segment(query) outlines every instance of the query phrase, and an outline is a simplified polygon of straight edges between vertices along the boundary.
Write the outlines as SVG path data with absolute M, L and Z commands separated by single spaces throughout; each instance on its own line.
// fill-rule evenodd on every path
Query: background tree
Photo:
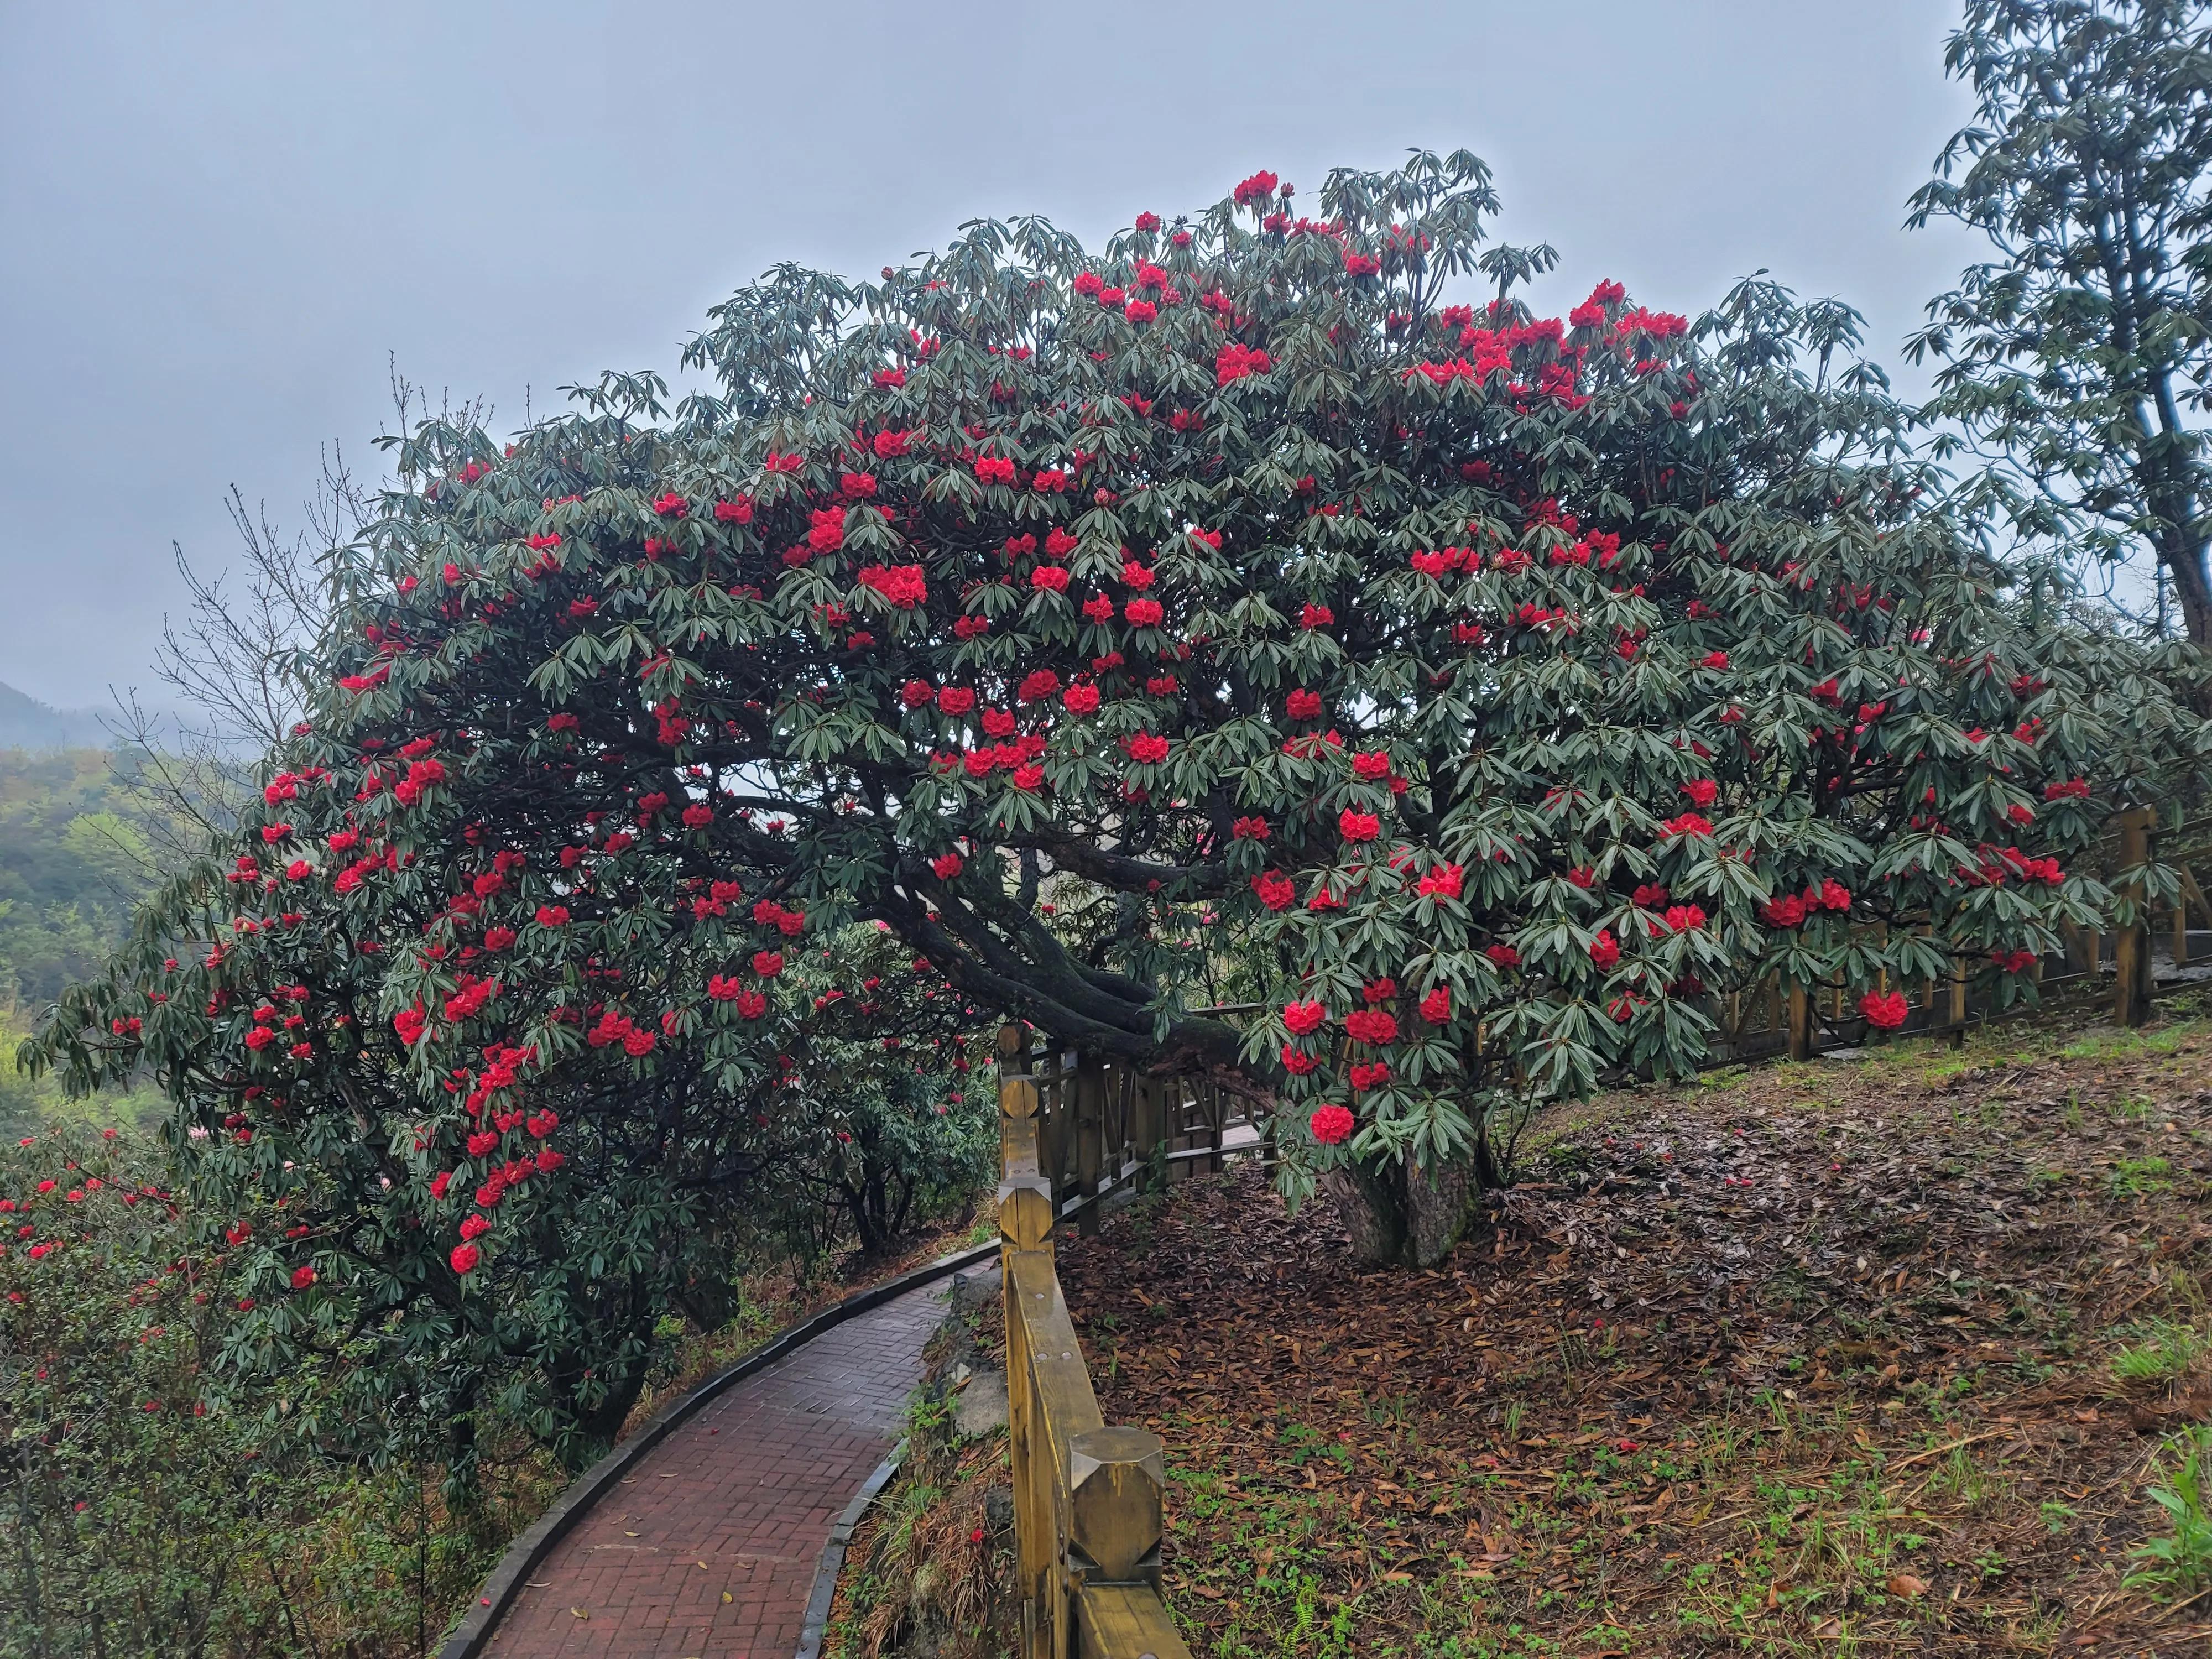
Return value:
M 2033 538 L 2061 538 L 2111 560 L 2148 550 L 2172 584 L 2190 641 L 2212 644 L 2212 589 L 2206 569 L 2212 502 L 2203 424 L 2212 358 L 2212 42 L 2202 0 L 1972 0 L 1946 49 L 1946 70 L 1974 87 L 1978 117 L 1944 148 L 1936 177 L 1913 195 L 1908 225 L 1949 217 L 1985 234 L 1997 253 L 1929 304 L 1929 324 L 1908 343 L 1907 357 L 1941 363 L 1929 414 L 1948 427 L 1938 453 L 1964 448 L 1992 465 L 1960 493 L 1961 507 Z

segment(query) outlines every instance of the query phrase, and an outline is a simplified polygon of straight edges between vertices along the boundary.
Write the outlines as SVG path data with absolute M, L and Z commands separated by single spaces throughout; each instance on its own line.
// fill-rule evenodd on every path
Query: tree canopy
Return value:
M 1929 501 L 1907 415 L 1856 356 L 1856 318 L 1752 282 L 1693 325 L 1601 283 L 1564 319 L 1534 317 L 1516 293 L 1550 251 L 1483 246 L 1489 174 L 1462 153 L 1328 177 L 1310 218 L 1267 173 L 1188 218 L 1144 216 L 1095 255 L 1040 220 L 971 224 L 945 252 L 865 284 L 781 267 L 718 309 L 689 354 L 721 387 L 673 406 L 655 375 L 608 375 L 512 443 L 429 422 L 397 444 L 399 483 L 359 543 L 338 551 L 321 704 L 269 761 L 262 809 L 233 845 L 162 893 L 105 980 L 70 993 L 33 1051 L 82 1082 L 150 1062 L 177 1103 L 174 1146 L 204 1212 L 233 1218 L 262 1286 L 232 1357 L 265 1370 L 303 1352 L 376 1352 L 376 1403 L 453 1415 L 496 1386 L 577 1447 L 604 1439 L 644 1310 L 697 1291 L 695 1242 L 741 1219 L 760 1170 L 838 1043 L 959 1046 L 983 1018 L 1013 1016 L 1137 1065 L 1210 1068 L 1281 1106 L 1287 1183 L 1373 1184 L 1481 1166 L 1486 1124 L 1624 1067 L 1692 1066 L 1713 1030 L 1710 996 L 1773 972 L 1844 988 L 1875 1027 L 1902 1016 L 1895 987 L 1963 967 L 2016 993 L 2062 921 L 2097 920 L 2110 896 L 2068 865 L 2108 811 L 2193 761 L 2203 728 L 2172 692 L 2176 663 L 2070 620 L 2047 581 L 2017 589 Z M 1200 1010 L 1194 993 L 1230 957 L 1279 1011 L 1240 1031 Z M 1401 1214 L 1376 1250 L 1430 1255 L 1452 1226 L 1409 1231 Z

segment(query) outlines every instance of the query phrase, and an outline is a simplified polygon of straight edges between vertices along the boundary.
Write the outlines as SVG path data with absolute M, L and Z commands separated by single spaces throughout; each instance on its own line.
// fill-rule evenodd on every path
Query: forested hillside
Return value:
M 34 1084 L 15 1068 L 14 1048 L 39 1013 L 70 981 L 91 975 L 127 931 L 131 906 L 150 885 L 154 861 L 137 822 L 143 809 L 129 788 L 129 759 L 88 748 L 38 752 L 0 748 L 0 1129 L 12 1133 L 37 1112 L 69 1109 L 61 1091 L 49 1078 Z M 102 1121 L 133 1115 L 153 1097 L 104 1096 L 90 1104 Z

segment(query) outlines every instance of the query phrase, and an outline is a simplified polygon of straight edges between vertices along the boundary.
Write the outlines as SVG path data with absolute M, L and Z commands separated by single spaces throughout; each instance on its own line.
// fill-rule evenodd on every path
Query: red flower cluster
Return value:
M 1881 1030 L 1894 1030 L 1902 1026 L 1909 1017 L 1907 1000 L 1902 993 L 1893 992 L 1886 994 L 1869 991 L 1860 998 L 1859 1009 L 1869 1024 Z
M 1327 1018 L 1326 1008 L 1317 1000 L 1288 1004 L 1283 1012 L 1285 1028 L 1295 1036 L 1309 1035 L 1320 1029 Z
M 901 610 L 909 610 L 927 601 L 927 592 L 925 574 L 921 565 L 884 566 L 872 565 L 861 568 L 857 574 L 857 580 Z
M 1267 373 L 1273 365 L 1267 351 L 1249 348 L 1237 342 L 1230 342 L 1220 347 L 1216 356 L 1217 385 L 1225 386 L 1246 377 Z
M 1314 1132 L 1314 1139 L 1324 1146 L 1341 1146 L 1351 1138 L 1355 1119 L 1346 1108 L 1333 1106 L 1317 1106 L 1305 1125 Z
M 1398 1024 L 1395 1016 L 1385 1010 L 1376 1008 L 1364 1008 L 1349 1014 L 1344 1022 L 1346 1034 L 1355 1041 L 1372 1046 L 1383 1046 L 1395 1042 L 1398 1035 Z

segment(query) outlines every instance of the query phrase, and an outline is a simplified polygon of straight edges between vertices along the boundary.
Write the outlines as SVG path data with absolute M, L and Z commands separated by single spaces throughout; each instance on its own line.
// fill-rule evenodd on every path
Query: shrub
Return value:
M 200 1249 L 154 1173 L 160 1164 L 143 1143 L 69 1127 L 0 1148 L 0 1428 L 6 1440 L 0 1528 L 0 1655 L 276 1653 L 344 1644 L 362 1654 L 416 1652 L 484 1569 L 499 1538 L 443 1511 L 419 1471 L 349 1466 L 317 1455 L 314 1425 L 290 1410 L 299 1395 L 241 1392 L 223 1366 L 246 1279 L 234 1253 Z

